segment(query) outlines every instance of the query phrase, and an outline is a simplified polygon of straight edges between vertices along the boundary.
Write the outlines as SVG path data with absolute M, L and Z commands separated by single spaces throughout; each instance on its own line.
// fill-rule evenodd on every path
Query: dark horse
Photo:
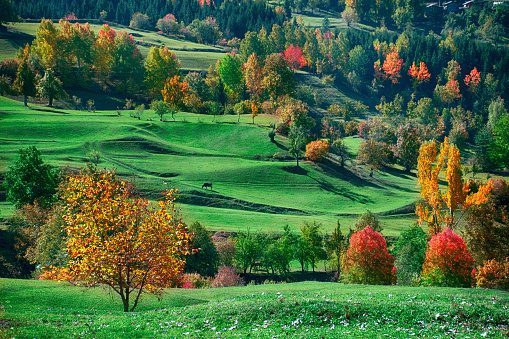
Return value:
M 202 185 L 202 189 L 205 188 L 210 187 L 211 191 L 212 189 L 212 183 L 205 183 Z

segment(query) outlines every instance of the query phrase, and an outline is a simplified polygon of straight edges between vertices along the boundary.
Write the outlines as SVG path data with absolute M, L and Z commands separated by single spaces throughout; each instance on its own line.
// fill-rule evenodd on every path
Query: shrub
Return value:
M 72 274 L 69 270 L 68 268 L 63 267 L 59 268 L 52 266 L 50 266 L 47 270 L 43 270 L 38 279 L 41 280 L 65 281 L 73 282 L 74 278 Z
M 222 266 L 218 269 L 218 273 L 217 273 L 212 281 L 211 287 L 215 288 L 220 287 L 243 286 L 244 285 L 244 281 L 239 274 L 236 274 L 234 267 Z
M 212 238 L 214 244 L 218 255 L 218 266 L 233 266 L 233 262 L 235 254 L 235 245 L 231 238 L 229 238 L 229 233 L 221 231 L 217 231 Z
M 483 266 L 478 267 L 477 271 L 475 275 L 476 282 L 476 286 L 482 288 L 489 288 L 496 289 L 509 290 L 509 256 L 504 262 L 500 262 L 493 259 L 494 260 L 485 261 Z
M 316 140 L 311 142 L 306 145 L 306 151 L 305 155 L 309 160 L 314 161 L 319 161 L 328 154 L 329 150 L 329 144 L 325 141 L 320 140 Z
M 461 237 L 448 227 L 441 232 L 433 236 L 430 241 L 423 268 L 422 279 L 423 285 L 430 286 L 467 287 L 471 287 L 471 274 L 474 261 L 471 255 L 467 252 L 465 243 Z
M 187 283 L 191 284 L 195 288 L 209 288 L 211 285 L 209 278 L 202 277 L 200 274 L 196 273 L 187 273 L 183 275 L 184 285 Z
M 342 261 L 342 268 L 341 278 L 345 281 L 353 283 L 365 284 L 384 285 L 394 284 L 396 281 L 396 270 L 394 266 L 395 258 L 388 253 L 386 242 L 382 235 L 374 230 L 369 225 L 362 230 L 353 234 L 350 239 L 350 245 L 348 250 Z

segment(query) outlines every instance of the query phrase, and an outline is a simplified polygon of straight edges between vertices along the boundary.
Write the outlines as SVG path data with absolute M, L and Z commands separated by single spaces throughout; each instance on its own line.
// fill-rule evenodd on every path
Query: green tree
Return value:
M 262 251 L 261 245 L 256 235 L 251 233 L 249 228 L 246 233 L 240 233 L 235 242 L 235 261 L 238 267 L 240 267 L 243 271 L 245 275 L 249 268 L 250 273 L 256 261 L 260 258 Z
M 265 64 L 263 68 L 263 77 L 262 84 L 265 89 L 273 100 L 280 96 L 293 93 L 295 89 L 294 72 L 288 67 L 284 56 L 278 53 L 272 53 L 265 60 Z
M 169 106 L 171 105 L 166 102 L 162 100 L 155 100 L 150 104 L 150 108 L 154 111 L 156 115 L 160 117 L 160 121 L 163 121 L 163 116 L 166 114 L 170 113 L 171 107 Z
M 30 45 L 26 44 L 18 67 L 16 80 L 15 80 L 14 84 L 24 96 L 24 105 L 27 106 L 27 100 L 28 96 L 36 96 L 36 87 L 35 83 L 36 75 L 30 60 Z
M 233 103 L 238 98 L 243 85 L 242 63 L 239 58 L 231 54 L 227 54 L 222 59 L 218 70 L 220 78 L 224 85 L 227 92 L 229 98 Z
M 413 285 L 418 284 L 418 282 L 426 254 L 427 238 L 426 233 L 418 226 L 413 226 L 402 232 L 394 246 L 394 251 L 396 258 L 395 264 L 397 271 L 398 284 L 409 285 Z
M 12 22 L 16 22 L 19 20 L 15 12 L 11 2 L 10 0 L 0 0 L 0 30 L 2 30 L 1 27 L 2 29 L 4 23 Z
M 9 167 L 9 171 L 5 175 L 5 186 L 7 190 L 7 200 L 15 204 L 17 209 L 26 204 L 32 204 L 37 201 L 44 207 L 50 206 L 54 201 L 54 197 L 59 181 L 58 173 L 49 165 L 44 163 L 41 157 L 41 153 L 33 145 L 25 149 L 20 149 L 18 153 L 19 157 L 15 161 L 13 165 Z
M 112 54 L 113 57 L 111 69 L 117 81 L 116 86 L 117 91 L 124 93 L 135 93 L 139 89 L 143 79 L 143 74 L 144 70 L 143 65 L 143 57 L 136 45 L 133 37 L 125 31 L 121 31 L 114 39 L 115 44 L 115 48 Z
M 322 245 L 321 236 L 319 229 L 322 225 L 315 223 L 305 222 L 301 225 L 300 229 L 302 233 L 301 240 L 303 242 L 302 246 L 305 248 L 305 252 L 304 261 L 308 263 L 312 268 L 313 273 L 318 262 L 319 261 L 325 258 L 325 252 Z
M 362 80 L 366 75 L 367 70 L 369 62 L 368 55 L 361 45 L 357 45 L 349 52 L 348 67 L 350 71 L 355 71 L 360 77 Z
M 324 246 L 327 253 L 327 257 L 328 257 L 332 264 L 332 268 L 337 270 L 339 276 L 341 273 L 341 261 L 343 253 L 346 250 L 340 224 L 338 219 L 336 227 L 333 231 L 332 235 L 328 237 L 327 235 L 324 239 Z
M 132 15 L 132 18 L 129 25 L 129 27 L 130 27 L 142 29 L 146 29 L 147 30 L 152 28 L 152 24 L 151 26 L 149 15 L 137 12 Z
M 210 234 L 205 227 L 198 222 L 194 222 L 189 228 L 189 232 L 193 234 L 192 240 L 190 243 L 190 248 L 192 249 L 192 253 L 186 257 L 185 271 L 190 273 L 193 272 L 198 273 L 203 276 L 214 276 L 217 272 L 218 254 Z
M 52 107 L 54 99 L 62 98 L 66 99 L 65 98 L 69 97 L 63 88 L 62 83 L 55 75 L 52 69 L 47 69 L 43 77 L 38 81 L 37 85 L 37 89 L 40 97 L 47 98 L 49 102 L 48 105 Z
M 362 230 L 366 227 L 370 225 L 374 232 L 381 232 L 383 229 L 378 219 L 375 214 L 374 214 L 369 210 L 368 210 L 360 216 L 356 222 L 352 231 L 357 232 Z
M 301 153 L 303 148 L 307 143 L 308 136 L 307 132 L 303 127 L 299 126 L 298 127 L 293 124 L 290 130 L 288 137 L 288 142 L 289 146 L 288 147 L 290 155 L 291 155 L 295 158 L 297 163 L 296 166 L 299 167 L 299 157 Z

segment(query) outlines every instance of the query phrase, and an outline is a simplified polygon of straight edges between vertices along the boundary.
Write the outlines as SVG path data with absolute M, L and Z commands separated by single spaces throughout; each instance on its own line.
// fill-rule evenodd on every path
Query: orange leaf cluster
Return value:
M 306 151 L 305 155 L 309 160 L 314 161 L 319 161 L 328 154 L 329 150 L 329 144 L 325 141 L 321 140 L 317 140 L 311 142 L 306 145 Z
M 398 51 L 394 51 L 387 53 L 386 58 L 383 64 L 382 68 L 387 75 L 387 76 L 392 82 L 394 84 L 398 83 L 398 78 L 401 77 L 401 68 L 403 64 L 403 60 L 399 59 L 399 55 Z
M 419 67 L 416 66 L 415 61 L 409 69 L 408 73 L 413 79 L 414 77 L 414 84 L 417 86 L 423 83 L 424 82 L 428 82 L 430 79 L 431 75 L 428 70 L 424 62 L 420 62 Z
M 496 259 L 485 261 L 483 266 L 478 267 L 475 276 L 476 282 L 476 286 L 482 288 L 492 288 L 496 289 L 509 290 L 509 258 L 506 258 L 505 262 L 501 262 L 494 260 Z
M 176 75 L 174 77 L 168 78 L 166 82 L 162 91 L 161 92 L 163 96 L 163 100 L 168 103 L 175 108 L 180 108 L 189 94 L 188 82 L 184 81 L 180 81 L 180 76 Z

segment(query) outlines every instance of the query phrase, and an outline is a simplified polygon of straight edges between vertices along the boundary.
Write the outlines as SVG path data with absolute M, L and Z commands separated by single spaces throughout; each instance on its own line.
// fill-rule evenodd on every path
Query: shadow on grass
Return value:
M 289 173 L 300 175 L 307 175 L 308 173 L 308 171 L 300 166 L 298 167 L 295 165 L 290 165 L 292 166 L 287 166 L 281 167 L 281 169 Z

